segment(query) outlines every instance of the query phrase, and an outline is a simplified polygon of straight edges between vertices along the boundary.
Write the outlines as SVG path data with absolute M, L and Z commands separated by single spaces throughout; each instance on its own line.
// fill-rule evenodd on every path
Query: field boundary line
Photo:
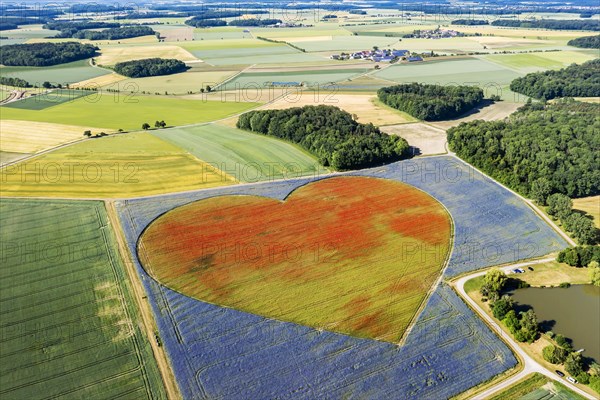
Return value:
M 182 398 L 176 383 L 168 358 L 164 349 L 159 348 L 154 336 L 156 324 L 148 303 L 144 302 L 145 292 L 133 263 L 132 256 L 128 250 L 124 237 L 124 233 L 117 212 L 114 201 L 110 200 L 104 202 L 107 212 L 109 223 L 113 227 L 118 247 L 118 251 L 125 267 L 129 279 L 132 286 L 133 292 L 143 324 L 146 329 L 147 338 L 153 351 L 162 379 L 168 398 L 174 400 Z

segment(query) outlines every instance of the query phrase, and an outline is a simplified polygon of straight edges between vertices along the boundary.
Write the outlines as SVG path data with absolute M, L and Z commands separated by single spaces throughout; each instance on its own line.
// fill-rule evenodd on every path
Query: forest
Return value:
M 391 86 L 379 89 L 377 93 L 380 100 L 385 104 L 391 107 L 407 113 L 417 118 L 428 121 L 435 121 L 453 118 L 458 116 L 470 110 L 479 104 L 483 99 L 483 90 L 477 87 L 471 86 L 446 86 L 414 83 Z
M 226 26 L 227 24 L 228 23 L 224 20 L 218 19 L 197 19 L 193 18 L 191 19 L 186 21 L 186 24 L 195 27 L 200 28 L 205 27 Z
M 519 78 L 514 79 L 510 85 L 510 90 L 523 94 L 530 97 L 547 100 L 559 97 L 593 97 L 600 96 L 600 75 L 598 71 L 600 67 L 600 59 L 594 59 L 580 65 L 574 64 L 566 68 L 541 72 L 531 73 Z
M 126 27 L 110 28 L 102 31 L 86 30 L 79 31 L 73 34 L 72 38 L 94 40 L 116 40 L 151 35 L 155 35 L 156 33 L 153 29 L 147 26 L 124 26 Z
M 456 25 L 488 25 L 488 21 L 486 20 L 465 19 L 458 19 L 452 21 L 451 24 Z
M 600 193 L 600 171 L 597 167 L 600 163 L 600 137 L 597 133 L 600 129 L 600 105 L 575 101 L 571 99 L 564 99 L 548 105 L 529 102 L 503 121 L 485 121 L 479 120 L 461 124 L 447 131 L 449 147 L 460 157 L 509 187 L 525 196 L 532 196 L 542 188 L 546 197 L 554 193 L 561 193 L 572 198 L 596 195 Z
M 32 66 L 39 67 L 55 65 L 89 58 L 94 56 L 99 49 L 95 46 L 88 44 L 83 44 L 75 42 L 63 42 L 61 43 L 40 43 L 22 44 L 4 45 L 0 54 L 0 63 L 7 66 Z
M 394 161 L 407 156 L 409 146 L 402 137 L 385 135 L 378 128 L 371 124 L 362 124 L 355 121 L 351 114 L 332 106 L 319 105 L 292 108 L 283 110 L 271 110 L 251 111 L 240 116 L 237 124 L 238 128 L 283 139 L 298 144 L 316 157 L 322 165 L 331 167 L 337 170 L 349 170 L 372 166 Z
M 251 18 L 247 19 L 234 20 L 230 21 L 228 25 L 233 26 L 237 26 L 241 27 L 248 26 L 252 27 L 261 26 L 266 26 L 273 25 L 283 22 L 279 19 L 264 19 Z
M 595 36 L 590 36 L 582 37 L 570 40 L 567 44 L 574 47 L 585 48 L 600 49 L 600 34 Z
M 492 22 L 491 25 L 496 26 L 512 27 L 533 28 L 563 30 L 583 30 L 596 31 L 600 30 L 600 22 L 594 19 L 588 20 L 555 20 L 551 19 L 541 20 L 526 20 L 504 19 L 500 19 Z
M 84 30 L 93 29 L 116 28 L 122 26 L 118 23 L 105 22 L 85 21 L 81 22 L 61 21 L 51 21 L 42 26 L 45 29 L 61 31 L 57 34 L 53 38 L 72 38 L 78 32 Z
M 145 59 L 135 60 L 117 63 L 114 67 L 114 69 L 118 74 L 133 78 L 138 78 L 152 76 L 166 75 L 178 73 L 186 71 L 187 67 L 185 63 L 179 60 L 173 59 L 151 58 Z

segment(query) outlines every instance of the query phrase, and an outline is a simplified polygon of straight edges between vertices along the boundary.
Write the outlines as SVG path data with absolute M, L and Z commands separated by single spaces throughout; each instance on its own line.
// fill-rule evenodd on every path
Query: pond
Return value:
M 568 288 L 528 288 L 516 290 L 513 294 L 513 298 L 518 305 L 530 305 L 534 310 L 540 323 L 544 324 L 549 323 L 550 330 L 555 333 L 559 333 L 572 340 L 574 349 L 585 348 L 584 355 L 600 362 L 600 287 L 591 285 L 574 285 Z

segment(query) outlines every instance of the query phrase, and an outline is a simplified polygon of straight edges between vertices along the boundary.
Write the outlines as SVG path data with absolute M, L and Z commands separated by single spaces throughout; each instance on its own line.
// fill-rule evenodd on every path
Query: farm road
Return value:
M 495 320 L 491 317 L 483 310 L 479 306 L 465 291 L 464 286 L 467 281 L 473 278 L 484 275 L 487 270 L 464 276 L 451 283 L 462 298 L 476 313 L 481 318 L 488 324 L 497 335 L 507 343 L 515 354 L 522 360 L 523 366 L 523 370 L 515 375 L 482 392 L 475 395 L 473 399 L 486 399 L 503 390 L 532 373 L 537 372 L 544 375 L 553 380 L 558 381 L 580 395 L 588 399 L 595 400 L 593 396 L 567 381 L 559 378 L 555 373 L 548 370 L 541 365 L 526 353 L 511 336 L 502 329 Z M 506 273 L 513 269 L 554 261 L 554 258 L 546 258 L 538 260 L 518 263 L 499 268 Z

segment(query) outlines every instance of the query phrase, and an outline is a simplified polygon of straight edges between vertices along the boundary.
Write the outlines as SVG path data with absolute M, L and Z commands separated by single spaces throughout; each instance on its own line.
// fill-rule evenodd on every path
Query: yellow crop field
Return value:
M 0 170 L 1 187 L 0 192 L 1 196 L 11 196 L 26 197 L 32 196 L 86 198 L 112 198 L 131 197 L 189 190 L 233 184 L 235 180 L 231 177 L 214 169 L 178 147 L 145 132 L 117 135 L 84 141 Z
M 109 133 L 106 129 L 94 127 L 86 127 L 51 123 L 15 120 L 2 120 L 0 126 L 0 151 L 6 152 L 23 153 L 33 153 L 83 138 L 83 131 L 90 130 L 93 134 L 103 132 Z
M 197 59 L 193 55 L 179 46 L 171 45 L 152 45 L 150 46 L 101 46 L 100 55 L 96 60 L 97 64 L 102 65 L 113 65 L 119 62 L 150 58 L 166 58 L 177 59 L 183 61 L 192 61 Z

